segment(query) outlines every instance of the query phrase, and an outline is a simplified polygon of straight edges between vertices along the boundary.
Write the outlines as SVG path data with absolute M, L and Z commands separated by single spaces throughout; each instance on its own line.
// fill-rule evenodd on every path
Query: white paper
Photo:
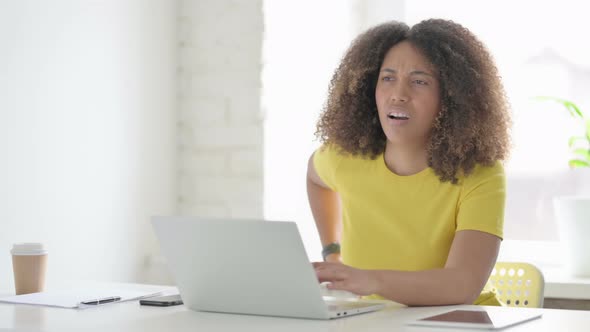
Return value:
M 165 287 L 157 286 L 143 286 L 139 288 L 131 286 L 126 288 L 125 285 L 116 284 L 111 286 L 105 285 L 101 285 L 43 292 L 0 298 L 0 302 L 5 303 L 38 305 L 65 308 L 88 308 L 106 305 L 160 295 L 165 289 Z M 112 297 L 121 297 L 121 300 L 99 305 L 84 305 L 80 303 L 83 302 Z

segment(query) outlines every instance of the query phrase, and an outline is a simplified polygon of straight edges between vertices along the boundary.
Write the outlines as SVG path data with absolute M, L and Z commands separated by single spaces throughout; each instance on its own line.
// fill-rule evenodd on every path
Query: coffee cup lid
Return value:
M 11 252 L 14 255 L 42 255 L 47 254 L 47 250 L 45 250 L 44 245 L 41 243 L 18 243 L 13 245 Z

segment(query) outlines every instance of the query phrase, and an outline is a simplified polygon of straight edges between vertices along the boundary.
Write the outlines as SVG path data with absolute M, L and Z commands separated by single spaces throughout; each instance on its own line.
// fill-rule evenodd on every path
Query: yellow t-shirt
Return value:
M 442 183 L 430 167 L 412 176 L 400 176 L 388 170 L 382 153 L 375 160 L 341 153 L 335 147 L 322 147 L 315 152 L 313 160 L 316 171 L 324 183 L 339 194 L 342 200 L 343 230 L 341 241 L 342 259 L 345 264 L 362 269 L 392 269 L 406 271 L 417 271 L 444 267 L 455 233 L 461 230 L 478 230 L 503 238 L 503 222 L 505 198 L 505 177 L 503 167 L 499 162 L 491 167 L 477 166 L 468 177 L 458 177 L 459 181 L 456 185 L 446 182 Z M 476 303 L 483 302 L 490 305 L 489 289 L 486 288 Z

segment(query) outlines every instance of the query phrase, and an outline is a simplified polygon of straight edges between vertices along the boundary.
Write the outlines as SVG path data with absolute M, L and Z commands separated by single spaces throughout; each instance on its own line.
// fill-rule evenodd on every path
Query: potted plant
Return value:
M 540 99 L 555 101 L 563 106 L 574 118 L 579 119 L 583 127 L 583 134 L 570 137 L 568 143 L 572 156 L 569 161 L 569 166 L 576 171 L 577 184 L 576 195 L 555 197 L 553 203 L 562 245 L 566 254 L 565 261 L 569 273 L 574 276 L 590 277 L 590 243 L 587 239 L 590 230 L 590 118 L 585 117 L 578 106 L 571 101 L 550 97 L 540 97 Z

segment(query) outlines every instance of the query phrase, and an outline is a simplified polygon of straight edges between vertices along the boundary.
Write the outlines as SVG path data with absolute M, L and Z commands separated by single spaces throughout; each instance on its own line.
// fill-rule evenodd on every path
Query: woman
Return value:
M 502 163 L 509 151 L 509 113 L 502 86 L 493 60 L 482 43 L 467 29 L 451 21 L 431 19 L 410 27 L 402 23 L 392 22 L 377 26 L 360 35 L 352 44 L 332 78 L 326 107 L 319 121 L 317 134 L 324 144 L 309 159 L 307 181 L 309 201 L 324 250 L 324 262 L 314 263 L 318 280 L 329 283 L 328 288 L 349 291 L 359 295 L 388 299 L 408 305 L 499 304 L 493 292 L 484 287 L 496 260 L 502 238 L 505 191 L 505 178 Z

